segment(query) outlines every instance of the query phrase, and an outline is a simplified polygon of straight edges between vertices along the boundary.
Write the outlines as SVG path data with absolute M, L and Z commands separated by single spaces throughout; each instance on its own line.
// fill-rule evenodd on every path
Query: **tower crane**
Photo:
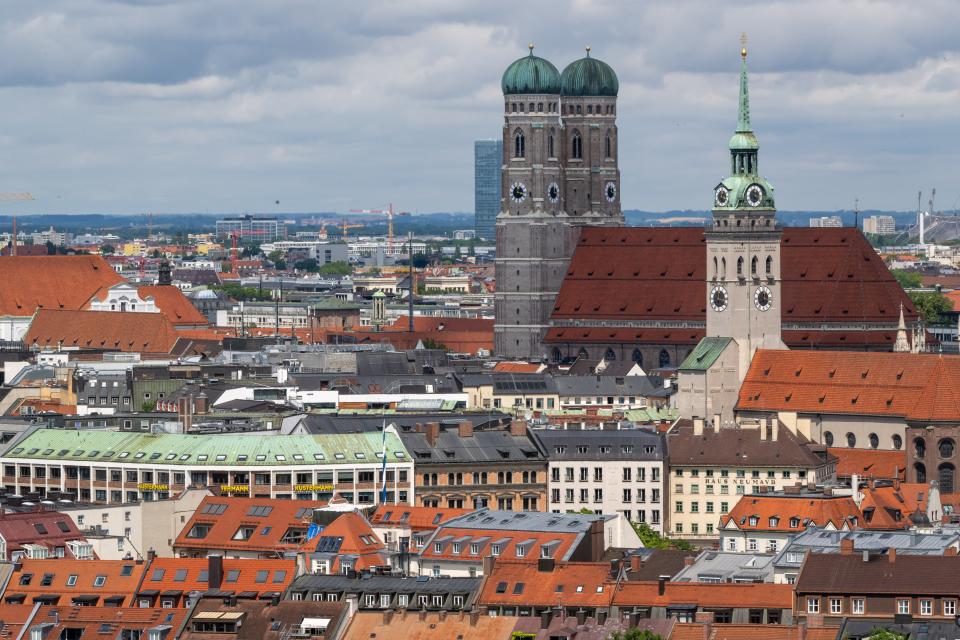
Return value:
M 30 193 L 0 193 L 0 202 L 27 201 L 31 201 L 35 199 Z M 12 215 L 12 231 L 11 256 L 16 256 L 17 236 L 16 213 Z
M 362 228 L 366 225 L 358 224 L 351 224 L 345 219 L 343 219 L 341 227 L 343 240 L 346 241 L 348 234 L 348 229 L 357 229 Z
M 386 209 L 351 209 L 349 212 L 364 215 L 380 215 L 385 216 L 388 224 L 387 245 L 387 255 L 393 255 L 394 243 L 394 236 L 393 221 L 395 216 L 409 216 L 410 212 L 395 211 L 391 202 Z

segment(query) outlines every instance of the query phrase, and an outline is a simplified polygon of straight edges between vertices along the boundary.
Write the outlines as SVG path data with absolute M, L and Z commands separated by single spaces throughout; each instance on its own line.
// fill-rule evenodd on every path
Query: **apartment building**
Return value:
M 662 531 L 662 505 L 665 449 L 663 436 L 655 431 L 644 429 L 600 430 L 560 430 L 539 429 L 531 431 L 532 437 L 548 459 L 547 467 L 548 483 L 548 509 L 555 513 L 588 509 L 596 513 L 611 514 L 620 513 L 628 520 L 648 524 L 655 530 Z
M 380 433 L 336 434 L 263 437 L 227 434 L 197 435 L 35 429 L 8 446 L 0 458 L 4 488 L 8 493 L 44 495 L 52 490 L 68 493 L 85 502 L 114 503 L 162 499 L 189 487 L 209 488 L 226 495 L 329 501 L 335 493 L 354 504 L 379 504 L 385 483 L 387 504 L 413 504 L 413 463 L 394 429 L 388 428 L 385 441 Z M 384 465 L 382 449 L 387 451 Z

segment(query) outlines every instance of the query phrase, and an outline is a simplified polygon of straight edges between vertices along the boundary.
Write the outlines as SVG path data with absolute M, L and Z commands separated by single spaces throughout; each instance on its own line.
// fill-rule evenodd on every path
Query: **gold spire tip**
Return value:
M 747 50 L 744 46 L 741 50 L 741 57 L 744 59 L 746 59 L 747 55 Z
M 531 54 L 534 48 L 534 44 L 533 43 L 529 43 L 528 46 L 529 52 L 530 50 Z
M 591 51 L 591 47 L 590 45 L 586 45 L 585 50 L 587 54 L 588 57 Z
M 744 60 L 747 56 L 747 51 L 746 47 L 748 39 L 746 32 L 742 32 L 740 39 L 742 45 L 741 52 L 741 56 Z

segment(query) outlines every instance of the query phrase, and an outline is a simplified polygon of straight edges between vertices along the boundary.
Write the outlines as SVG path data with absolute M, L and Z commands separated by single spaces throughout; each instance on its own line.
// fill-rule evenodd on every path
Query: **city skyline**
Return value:
M 763 173 L 772 181 L 782 210 L 851 209 L 856 197 L 862 209 L 911 210 L 918 191 L 938 187 L 938 209 L 956 206 L 960 191 L 950 180 L 960 87 L 960 60 L 948 26 L 960 15 L 960 7 L 947 3 L 747 3 L 719 9 L 706 2 L 658 3 L 572 2 L 564 5 L 544 4 L 409 2 L 318 9 L 308 3 L 108 3 L 68 0 L 0 10 L 0 27 L 7 35 L 0 47 L 0 110 L 5 122 L 2 191 L 32 191 L 37 202 L 5 204 L 3 212 L 102 213 L 238 211 L 261 212 L 345 210 L 393 203 L 410 212 L 473 211 L 473 140 L 499 137 L 502 114 L 500 75 L 510 62 L 526 53 L 527 42 L 559 68 L 580 57 L 587 43 L 620 77 L 619 116 L 623 208 L 655 211 L 709 208 L 713 186 L 726 169 L 726 142 L 736 122 L 736 82 L 741 32 L 748 31 L 754 123 L 764 150 Z

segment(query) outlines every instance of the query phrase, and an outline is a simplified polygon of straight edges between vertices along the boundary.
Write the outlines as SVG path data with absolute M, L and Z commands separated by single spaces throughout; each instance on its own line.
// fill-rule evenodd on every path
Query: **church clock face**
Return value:
M 757 288 L 754 294 L 754 298 L 755 306 L 761 311 L 766 311 L 771 308 L 772 300 L 772 295 L 770 290 L 765 285 Z
M 607 202 L 611 203 L 615 201 L 617 192 L 616 184 L 612 181 L 606 183 L 605 188 L 605 194 Z
M 725 288 L 721 286 L 714 286 L 710 293 L 710 299 L 709 301 L 714 311 L 721 312 L 727 308 L 729 299 L 728 294 Z
M 757 207 L 761 204 L 763 197 L 763 189 L 758 185 L 754 184 L 749 187 L 746 192 L 746 196 L 748 204 L 753 207 Z
M 727 205 L 729 198 L 729 192 L 725 187 L 721 186 L 716 189 L 715 195 L 715 204 L 719 207 L 723 207 Z
M 551 203 L 557 203 L 559 200 L 560 191 L 557 183 L 551 183 L 547 189 L 547 194 L 548 198 Z
M 525 200 L 527 193 L 527 189 L 525 185 L 520 182 L 515 182 L 511 187 L 510 191 L 511 199 L 516 203 L 521 203 Z

